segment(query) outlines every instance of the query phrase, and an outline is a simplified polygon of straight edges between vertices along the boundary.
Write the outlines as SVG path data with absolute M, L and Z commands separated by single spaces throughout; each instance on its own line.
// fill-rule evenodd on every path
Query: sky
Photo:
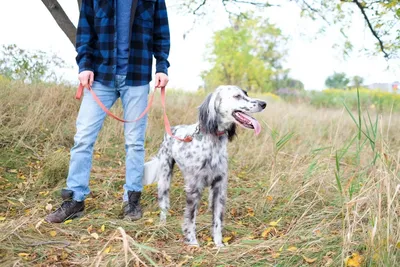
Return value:
M 366 84 L 377 83 L 390 83 L 400 80 L 399 74 L 400 60 L 393 60 L 388 62 L 380 55 L 371 57 L 359 51 L 373 46 L 374 40 L 368 30 L 364 26 L 364 22 L 361 16 L 354 15 L 349 35 L 355 48 L 348 58 L 344 59 L 341 50 L 332 48 L 335 43 L 341 44 L 343 40 L 337 28 L 333 27 L 329 28 L 323 36 L 316 34 L 322 22 L 314 22 L 301 18 L 298 6 L 294 3 L 284 3 L 278 8 L 269 8 L 263 14 L 279 27 L 290 40 L 287 45 L 288 53 L 283 66 L 290 69 L 290 76 L 303 82 L 306 90 L 321 90 L 325 88 L 324 82 L 327 77 L 335 72 L 344 72 L 351 76 L 358 75 L 364 77 Z M 213 0 L 207 9 L 208 15 L 195 21 L 195 17 L 183 14 L 179 8 L 179 4 L 183 0 L 166 0 L 168 8 L 171 36 L 171 48 L 169 60 L 171 65 L 169 69 L 169 87 L 185 90 L 197 90 L 202 84 L 200 73 L 208 68 L 209 64 L 205 60 L 208 51 L 207 46 L 211 41 L 213 32 L 229 25 L 228 16 L 219 1 Z M 75 62 L 76 53 L 73 46 L 55 22 L 41 0 L 18 0 L 8 1 L 2 0 L 0 4 L 0 45 L 15 44 L 24 49 L 41 50 L 55 53 L 64 60 L 71 67 L 58 72 L 66 80 L 76 84 L 78 69 Z M 72 21 L 76 25 L 78 21 L 79 11 L 75 0 L 58 0 Z

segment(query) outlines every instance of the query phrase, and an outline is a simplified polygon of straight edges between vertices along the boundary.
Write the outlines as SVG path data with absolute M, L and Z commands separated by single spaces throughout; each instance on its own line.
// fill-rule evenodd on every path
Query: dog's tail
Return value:
M 152 184 L 156 182 L 158 182 L 158 171 L 160 163 L 160 161 L 158 157 L 154 157 L 151 161 L 145 163 L 144 168 L 144 174 L 143 179 L 142 181 L 143 185 L 147 185 Z

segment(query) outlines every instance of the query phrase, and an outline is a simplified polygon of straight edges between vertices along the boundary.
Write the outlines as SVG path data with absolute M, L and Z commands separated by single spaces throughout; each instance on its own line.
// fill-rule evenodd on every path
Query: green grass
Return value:
M 223 235 L 228 246 L 220 250 L 215 249 L 210 239 L 211 215 L 208 209 L 208 190 L 203 195 L 197 221 L 197 234 L 201 247 L 194 249 L 183 245 L 181 227 L 185 199 L 182 174 L 175 169 L 171 192 L 171 214 L 165 226 L 159 226 L 156 186 L 146 186 L 143 194 L 144 218 L 134 223 L 121 220 L 121 207 L 124 179 L 124 163 L 123 128 L 120 123 L 108 118 L 96 144 L 90 184 L 91 192 L 86 201 L 86 212 L 83 218 L 65 224 L 49 225 L 42 219 L 61 203 L 60 190 L 65 184 L 70 148 L 73 142 L 74 126 L 79 103 L 73 99 L 74 89 L 49 85 L 28 85 L 0 81 L 0 202 L 0 266 L 125 266 L 128 260 L 130 266 L 343 266 L 348 256 L 360 254 L 363 258 L 362 266 L 394 266 L 400 261 L 399 200 L 400 166 L 398 162 L 400 119 L 397 113 L 380 113 L 375 109 L 366 109 L 361 96 L 355 106 L 343 105 L 338 109 L 318 108 L 304 104 L 289 104 L 281 101 L 269 102 L 266 111 L 256 116 L 263 126 L 261 134 L 255 138 L 252 132 L 240 129 L 237 137 L 229 146 L 229 181 L 228 198 Z M 196 117 L 196 107 L 205 99 L 203 95 L 169 92 L 167 111 L 172 124 L 193 123 Z M 149 114 L 149 124 L 146 139 L 146 157 L 150 158 L 157 152 L 163 134 L 162 108 L 156 104 Z M 112 111 L 122 114 L 119 103 Z

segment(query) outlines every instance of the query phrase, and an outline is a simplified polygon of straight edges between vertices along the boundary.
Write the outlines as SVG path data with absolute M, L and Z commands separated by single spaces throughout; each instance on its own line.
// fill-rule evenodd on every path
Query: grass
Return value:
M 337 109 L 319 108 L 304 104 L 291 104 L 271 99 L 265 112 L 256 116 L 263 126 L 262 133 L 255 138 L 252 132 L 240 129 L 237 138 L 229 144 L 230 168 L 227 210 L 223 235 L 227 246 L 220 250 L 214 249 L 210 234 L 211 215 L 207 210 L 207 192 L 203 197 L 198 217 L 197 232 L 201 248 L 195 249 L 183 246 L 181 227 L 185 198 L 181 173 L 176 169 L 171 192 L 171 214 L 165 226 L 159 226 L 156 186 L 145 186 L 143 197 L 145 215 L 139 222 L 130 223 L 120 219 L 124 166 L 123 128 L 120 123 L 108 118 L 96 144 L 90 186 L 92 192 L 86 201 L 86 213 L 83 218 L 56 225 L 46 224 L 42 218 L 60 204 L 60 190 L 65 184 L 70 148 L 73 142 L 74 128 L 79 102 L 73 99 L 74 89 L 51 85 L 27 85 L 0 80 L 0 234 L 0 266 L 7 266 L 346 266 L 395 266 L 400 260 L 400 203 L 399 198 L 400 118 L 397 113 L 378 113 L 376 109 L 365 110 L 362 101 L 355 106 L 346 104 Z M 193 123 L 196 117 L 196 108 L 205 97 L 201 95 L 169 92 L 167 108 L 171 124 Z M 157 152 L 163 133 L 162 109 L 156 104 L 150 113 L 146 142 L 146 150 L 148 159 Z M 112 111 L 122 114 L 119 103 Z

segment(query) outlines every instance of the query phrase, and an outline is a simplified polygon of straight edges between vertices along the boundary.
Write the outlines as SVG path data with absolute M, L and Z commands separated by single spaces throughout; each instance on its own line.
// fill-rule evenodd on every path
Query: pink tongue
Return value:
M 243 113 L 239 114 L 244 117 L 250 121 L 254 128 L 255 134 L 258 135 L 261 131 L 261 127 L 258 121 L 255 119 Z

